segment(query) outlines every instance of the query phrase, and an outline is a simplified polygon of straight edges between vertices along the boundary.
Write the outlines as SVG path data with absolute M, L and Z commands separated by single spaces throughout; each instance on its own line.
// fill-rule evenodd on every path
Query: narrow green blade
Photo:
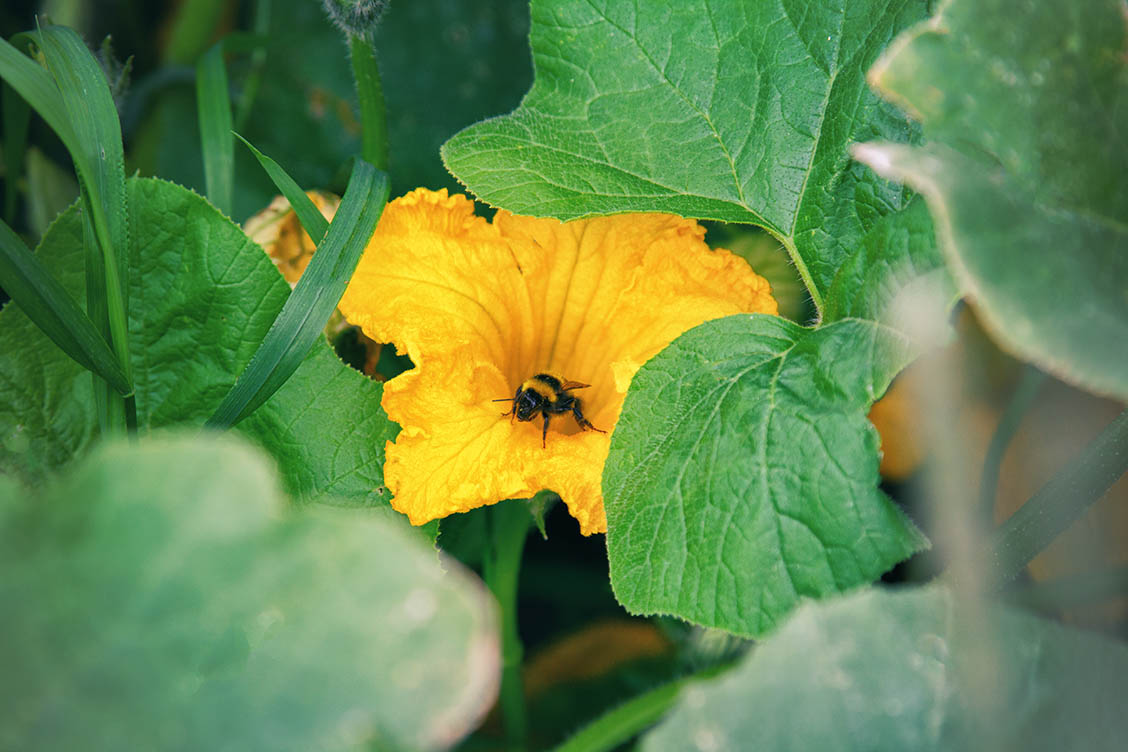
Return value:
M 293 292 L 245 370 L 206 425 L 212 428 L 225 428 L 233 425 L 259 407 L 285 382 L 306 356 L 337 304 L 375 228 L 388 197 L 389 187 L 387 175 L 358 158 L 354 166 L 348 188 L 325 237 Z
M 276 161 L 261 152 L 237 132 L 235 136 L 251 151 L 280 191 L 290 203 L 303 227 L 315 243 L 320 244 L 329 228 L 329 223 L 301 188 Z
M 128 286 L 127 282 L 128 214 L 125 189 L 123 151 L 120 122 L 104 73 L 84 43 L 73 30 L 49 25 L 34 35 L 57 87 L 71 141 L 60 132 L 76 166 L 96 239 L 103 258 L 103 273 L 105 281 L 105 307 L 112 347 L 127 379 L 131 381 L 128 336 Z M 89 299 L 88 306 L 97 303 Z
M 47 123 L 57 134 L 72 154 L 78 149 L 76 134 L 70 125 L 61 95 L 50 74 L 4 39 L 0 38 L 0 75 Z M 29 39 L 28 35 L 20 34 L 17 39 Z
M 123 394 L 130 392 L 129 382 L 108 345 L 85 313 L 6 223 L 0 222 L 0 285 L 33 322 L 38 326 L 68 355 L 80 364 L 105 379 L 114 389 Z
M 213 45 L 199 60 L 196 67 L 196 86 L 199 126 L 204 163 L 207 198 L 225 215 L 231 216 L 234 177 L 233 173 L 234 143 L 232 136 L 232 115 L 228 90 L 228 82 L 223 56 L 223 42 Z

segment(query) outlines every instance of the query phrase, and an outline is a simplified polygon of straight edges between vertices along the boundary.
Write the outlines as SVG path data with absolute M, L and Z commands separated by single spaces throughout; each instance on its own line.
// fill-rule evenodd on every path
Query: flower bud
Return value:
M 331 20 L 343 32 L 352 36 L 367 38 L 374 33 L 381 17 L 388 4 L 387 0 L 323 0 L 323 4 Z

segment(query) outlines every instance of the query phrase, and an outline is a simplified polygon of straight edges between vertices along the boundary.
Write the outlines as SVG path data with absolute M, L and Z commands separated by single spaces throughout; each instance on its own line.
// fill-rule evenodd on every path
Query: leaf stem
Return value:
M 820 291 L 814 281 L 804 259 L 799 253 L 792 238 L 772 232 L 784 247 L 801 278 L 816 309 L 817 320 L 822 321 L 824 302 Z
M 387 170 L 388 154 L 388 145 L 386 123 L 386 111 L 379 69 L 372 45 L 367 37 L 350 34 L 349 38 L 352 64 L 360 109 L 362 133 L 362 157 L 378 169 Z
M 985 543 L 985 589 L 997 589 L 1016 577 L 1028 563 L 1056 537 L 1070 526 L 1128 470 L 1128 410 L 1125 410 L 1076 458 L 1062 469 L 1002 525 L 991 534 Z
M 991 439 L 985 458 L 980 483 L 980 507 L 983 518 L 988 525 L 992 524 L 1001 464 L 1006 451 L 1026 414 L 1047 378 L 1046 374 L 1035 367 L 1027 365 Z
M 507 738 L 506 749 L 516 752 L 525 748 L 527 733 L 527 725 L 522 674 L 523 648 L 517 626 L 517 595 L 521 558 L 532 518 L 525 504 L 512 501 L 503 501 L 491 507 L 489 516 L 490 548 L 484 562 L 484 580 L 498 601 L 500 609 L 503 671 L 499 701 Z

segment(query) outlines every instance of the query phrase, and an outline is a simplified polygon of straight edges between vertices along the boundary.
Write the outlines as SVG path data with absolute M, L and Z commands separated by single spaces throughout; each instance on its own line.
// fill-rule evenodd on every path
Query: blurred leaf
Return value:
M 921 121 L 930 144 L 917 149 L 887 144 L 868 144 L 855 150 L 858 157 L 882 174 L 908 183 L 926 195 L 953 271 L 963 292 L 970 296 L 987 328 L 1004 346 L 1066 380 L 1122 400 L 1128 397 L 1128 348 L 1111 344 L 1128 342 L 1128 188 L 1123 167 L 1128 128 L 1128 57 L 1128 31 L 1123 0 L 1099 0 L 1079 4 L 1063 0 L 1025 5 L 1021 23 L 1015 23 L 1014 4 L 1003 0 L 955 0 L 944 4 L 940 16 L 902 36 L 870 73 L 874 86 Z
M 876 137 L 905 142 L 915 137 L 911 125 L 867 90 L 863 72 L 896 33 L 925 16 L 925 0 L 850 0 L 832 5 L 814 2 L 750 3 L 734 0 L 667 3 L 644 10 L 629 0 L 542 2 L 533 3 L 532 44 L 537 75 L 534 86 L 514 113 L 473 125 L 443 146 L 445 165 L 482 200 L 517 213 L 566 219 L 623 212 L 663 211 L 689 217 L 755 224 L 767 228 L 785 244 L 821 315 L 881 317 L 894 290 L 873 286 L 886 294 L 845 311 L 832 288 L 840 270 L 864 251 L 867 236 L 885 226 L 903 227 L 920 242 L 898 247 L 876 271 L 883 277 L 930 269 L 939 264 L 926 215 L 908 215 L 912 192 L 878 179 L 848 158 L 848 143 Z
M 909 354 L 903 339 L 870 321 L 847 320 L 809 330 L 772 315 L 738 315 L 707 322 L 685 333 L 637 372 L 614 432 L 602 483 L 608 522 L 607 547 L 612 585 L 620 602 L 632 613 L 667 614 L 748 636 L 763 636 L 803 598 L 816 598 L 867 584 L 928 543 L 918 530 L 878 488 L 878 436 L 865 415 Z
M 383 17 L 373 45 L 379 61 L 386 103 L 393 195 L 398 195 L 419 186 L 459 188 L 439 160 L 438 147 L 461 127 L 516 105 L 531 80 L 527 41 L 528 5 L 521 0 L 505 0 L 493 3 L 467 3 L 460 0 L 419 0 L 409 3 L 392 3 Z M 336 169 L 360 150 L 360 128 L 346 41 L 327 19 L 320 5 L 303 0 L 275 0 L 265 76 L 245 136 L 266 153 L 286 155 L 287 169 L 302 186 L 332 187 Z M 421 61 L 420 50 L 434 51 L 431 63 Z
M 0 88 L 0 106 L 2 110 L 3 134 L 4 200 L 3 219 L 10 225 L 15 225 L 19 194 L 19 181 L 23 173 L 30 119 L 30 108 L 26 101 L 7 84 L 2 84 Z
M 231 216 L 234 179 L 234 145 L 232 117 L 226 70 L 222 43 L 217 43 L 201 56 L 196 66 L 198 118 L 208 198 L 224 215 Z
M 24 749 L 220 749 L 275 750 L 354 749 L 365 743 L 410 750 L 446 749 L 471 728 L 493 701 L 498 664 L 493 608 L 480 584 L 460 570 L 442 571 L 430 549 L 398 524 L 367 515 L 339 512 L 286 514 L 276 480 L 264 456 L 231 439 L 150 439 L 142 448 L 111 445 L 86 461 L 45 498 L 6 499 L 0 508 L 1 599 L 22 605 L 0 622 L 0 694 L 5 710 L 0 747 Z
M 139 431 L 144 433 L 175 424 L 201 425 L 212 412 L 262 340 L 290 291 L 266 254 L 201 197 L 181 187 L 150 179 L 134 179 L 128 183 L 135 231 L 131 251 L 134 310 L 131 325 Z M 326 342 L 317 342 L 291 379 L 240 430 L 280 457 L 287 491 L 298 498 L 318 499 L 328 492 L 350 504 L 385 506 L 389 496 L 381 485 L 384 444 L 399 431 L 380 409 L 381 386 L 337 361 Z M 16 474 L 30 485 L 42 483 L 48 473 L 86 451 L 96 426 L 88 377 L 34 329 L 18 309 L 11 305 L 0 312 L 0 470 Z M 81 303 L 84 299 L 81 250 L 83 237 L 78 212 L 72 208 L 53 225 L 36 251 L 43 263 L 58 271 L 59 282 Z
M 388 198 L 388 176 L 359 158 L 355 162 L 349 186 L 317 251 L 250 361 L 206 425 L 217 428 L 230 427 L 259 407 L 290 377 L 308 353 L 315 340 L 324 342 L 324 329 L 373 233 Z
M 73 172 L 69 169 L 64 169 L 47 157 L 40 149 L 33 147 L 27 150 L 26 163 L 27 185 L 27 226 L 34 237 L 41 237 L 46 231 L 51 222 L 79 197 L 79 188 Z
M 1128 652 L 1123 645 L 1012 610 L 958 602 L 946 589 L 932 587 L 898 592 L 871 590 L 831 602 L 806 605 L 728 675 L 684 690 L 678 708 L 641 742 L 647 752 L 706 748 L 718 752 L 750 748 L 877 752 L 912 749 L 1121 750 L 1128 726 L 1119 700 L 1128 688 Z
M 225 0 L 182 0 L 173 14 L 168 29 L 168 36 L 162 54 L 163 61 L 173 64 L 193 64 L 215 38 L 220 21 L 229 3 Z

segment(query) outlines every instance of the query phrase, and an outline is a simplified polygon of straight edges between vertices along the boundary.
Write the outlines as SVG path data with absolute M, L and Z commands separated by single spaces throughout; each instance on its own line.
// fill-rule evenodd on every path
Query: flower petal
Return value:
M 467 198 L 419 190 L 390 203 L 339 307 L 373 339 L 393 342 L 412 357 L 416 367 L 387 383 L 382 406 L 404 430 L 388 448 L 384 479 L 395 495 L 393 504 L 416 524 L 509 498 L 529 497 L 547 487 L 560 494 L 585 535 L 606 530 L 600 485 L 610 440 L 630 380 L 640 366 L 682 332 L 709 319 L 742 312 L 777 312 L 767 283 L 733 253 L 709 250 L 697 222 L 660 214 L 620 215 L 566 223 L 499 213 L 492 224 L 474 216 Z M 510 399 L 524 380 L 545 370 L 591 386 L 569 392 L 598 431 L 584 430 L 571 415 L 552 416 L 546 440 L 540 414 L 527 424 L 506 416 Z

